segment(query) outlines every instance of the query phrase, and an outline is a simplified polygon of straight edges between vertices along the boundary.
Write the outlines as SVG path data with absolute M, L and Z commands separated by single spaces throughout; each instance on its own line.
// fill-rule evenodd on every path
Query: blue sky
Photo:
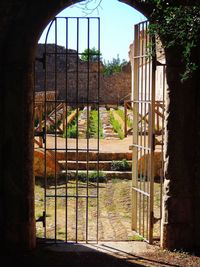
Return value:
M 130 43 L 133 41 L 134 35 L 134 24 L 138 23 L 146 19 L 144 16 L 136 10 L 125 4 L 121 3 L 116 0 L 102 0 L 101 6 L 91 14 L 87 15 L 89 16 L 100 17 L 100 29 L 101 27 L 100 36 L 100 49 L 104 60 L 111 60 L 119 55 L 119 57 L 122 61 L 122 59 L 128 60 L 128 52 Z M 81 17 L 85 16 L 85 15 L 79 4 L 77 4 L 72 6 L 65 9 L 60 13 L 56 16 L 73 17 Z M 93 47 L 93 46 L 97 47 L 97 39 L 95 36 L 95 23 L 93 23 L 94 32 L 92 34 L 92 39 L 90 46 Z M 50 31 L 48 42 L 50 43 L 54 42 L 54 30 L 52 25 L 52 36 Z M 74 29 L 75 25 L 71 22 L 71 33 L 69 33 L 70 40 L 73 39 L 74 33 Z M 62 37 L 58 37 L 58 44 L 65 46 L 65 41 Z M 46 31 L 44 30 L 43 34 L 40 39 L 38 43 L 43 43 L 45 39 Z M 75 49 L 77 45 L 75 45 L 72 40 L 69 44 L 69 48 Z M 80 50 L 84 50 L 87 46 L 87 42 L 83 41 Z M 60 23 L 60 30 L 62 33 L 66 30 L 64 24 Z M 95 4 L 95 0 L 94 0 L 92 4 L 88 7 L 92 8 Z M 60 36 L 64 36 L 66 34 L 60 34 Z M 78 39 L 82 39 L 81 35 Z M 74 43 L 76 43 L 75 39 Z

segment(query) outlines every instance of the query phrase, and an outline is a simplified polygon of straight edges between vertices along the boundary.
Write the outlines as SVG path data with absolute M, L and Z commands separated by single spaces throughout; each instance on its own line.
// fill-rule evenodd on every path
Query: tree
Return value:
M 81 55 L 81 60 L 85 61 L 89 61 L 96 62 L 100 60 L 101 60 L 101 54 L 99 50 L 94 47 L 93 48 L 89 49 L 91 48 L 86 48 Z
M 150 22 L 149 31 L 150 35 L 158 35 L 162 41 L 163 46 L 165 49 L 178 47 L 181 51 L 182 55 L 182 62 L 185 69 L 181 76 L 182 81 L 186 80 L 192 76 L 193 72 L 199 68 L 196 56 L 194 57 L 195 50 L 199 45 L 200 23 L 200 5 L 193 6 L 175 5 L 172 1 L 160 0 L 153 0 L 155 7 L 150 17 Z
M 127 63 L 123 58 L 122 62 L 119 57 L 119 55 L 117 55 L 117 58 L 114 58 L 110 61 L 106 61 L 108 62 L 104 61 L 103 75 L 108 76 L 114 73 L 121 72 L 122 68 L 123 65 Z
M 196 58 L 195 51 L 199 46 L 200 24 L 200 9 L 199 0 L 136 0 L 134 1 L 124 1 L 126 2 L 130 2 L 134 8 L 143 13 L 150 21 L 149 33 L 155 36 L 155 35 L 159 36 L 165 49 L 172 48 L 179 48 L 181 52 L 182 56 L 182 63 L 185 69 L 180 77 L 182 81 L 186 80 L 191 77 L 196 70 L 199 69 L 199 63 Z M 96 9 L 97 13 L 101 7 L 102 0 L 85 0 L 81 7 L 85 13 L 93 13 Z

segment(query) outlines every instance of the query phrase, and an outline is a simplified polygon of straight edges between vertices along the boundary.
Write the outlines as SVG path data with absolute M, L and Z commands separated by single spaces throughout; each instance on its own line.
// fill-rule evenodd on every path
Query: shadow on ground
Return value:
M 121 249 L 106 243 L 101 245 L 96 245 L 74 244 L 75 243 L 67 244 L 61 241 L 57 244 L 43 244 L 42 242 L 38 242 L 37 248 L 33 251 L 29 251 L 22 253 L 18 252 L 12 253 L 11 251 L 4 254 L 6 266 L 25 267 L 25 266 L 30 267 L 82 267 L 129 267 L 156 266 L 176 266 L 180 266 L 159 261 L 140 256 L 134 253 L 127 252 L 123 249 Z

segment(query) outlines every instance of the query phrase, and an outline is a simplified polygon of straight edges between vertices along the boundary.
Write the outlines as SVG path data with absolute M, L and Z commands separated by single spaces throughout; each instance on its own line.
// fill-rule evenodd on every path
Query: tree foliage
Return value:
M 149 33 L 152 35 L 157 35 L 161 38 L 164 48 L 180 48 L 182 52 L 182 63 L 184 64 L 185 70 L 181 76 L 182 81 L 188 79 L 198 67 L 197 63 L 193 61 L 192 54 L 195 48 L 199 45 L 200 25 L 200 6 L 193 6 L 175 5 L 174 2 L 176 1 L 157 0 L 153 0 L 150 2 L 154 3 L 155 7 L 150 17 L 151 22 L 149 28 Z M 147 0 L 148 3 L 151 0 Z
M 122 68 L 123 65 L 127 63 L 124 59 L 122 61 L 119 57 L 119 55 L 117 55 L 117 57 L 112 59 L 111 61 L 104 61 L 104 62 L 103 74 L 106 76 L 112 75 L 114 73 L 121 72 Z
M 96 62 L 100 60 L 101 60 L 101 54 L 99 50 L 94 47 L 92 48 L 86 48 L 81 55 L 81 60 L 85 61 L 89 61 Z
M 195 48 L 199 46 L 200 38 L 200 9 L 199 0 L 134 0 L 132 2 L 134 7 L 143 12 L 149 18 L 151 23 L 149 29 L 150 34 L 159 36 L 162 41 L 164 48 L 179 48 L 182 52 L 182 63 L 184 66 L 185 70 L 181 77 L 182 81 L 183 81 L 191 77 L 195 70 L 199 69 L 198 63 L 193 61 L 192 55 Z M 93 12 L 95 10 L 99 11 L 101 7 L 102 0 L 86 0 L 83 4 L 85 11 Z M 93 7 L 88 5 L 93 4 Z

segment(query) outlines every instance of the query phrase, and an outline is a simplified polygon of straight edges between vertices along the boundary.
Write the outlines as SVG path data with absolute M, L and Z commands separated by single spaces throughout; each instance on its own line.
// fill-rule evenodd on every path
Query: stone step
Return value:
M 86 161 L 87 159 L 90 161 L 97 161 L 97 157 L 99 160 L 99 161 L 103 161 L 122 160 L 122 159 L 131 160 L 132 158 L 132 152 L 99 152 L 99 154 L 95 151 L 89 151 L 88 153 L 85 151 L 79 151 L 78 154 L 78 159 L 77 156 L 77 152 L 75 151 L 67 151 L 67 159 L 69 160 L 73 160 Z M 66 160 L 66 154 L 65 150 L 61 151 L 57 151 L 56 156 L 57 160 Z M 52 152 L 53 154 L 53 151 Z
M 63 160 L 58 161 L 58 162 L 63 170 L 67 167 L 68 170 L 69 169 L 73 169 L 84 170 L 88 169 L 89 170 L 96 170 L 98 166 L 98 162 L 96 161 L 88 161 L 90 162 L 84 161 L 77 161 L 79 162 L 73 161 L 67 161 L 67 166 L 66 165 L 66 161 L 64 160 Z M 109 171 L 111 170 L 112 162 L 113 161 L 99 161 L 99 170 Z M 132 161 L 128 161 L 128 162 L 131 166 L 132 162 Z

